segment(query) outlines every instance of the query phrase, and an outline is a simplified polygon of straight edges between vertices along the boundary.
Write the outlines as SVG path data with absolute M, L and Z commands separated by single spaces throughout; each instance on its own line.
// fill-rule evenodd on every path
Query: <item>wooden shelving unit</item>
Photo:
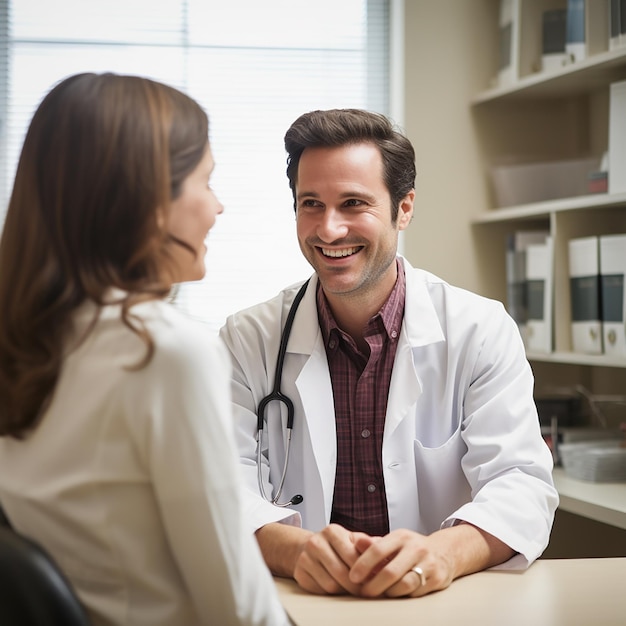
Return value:
M 608 2 L 586 1 L 587 31 L 591 38 L 587 58 L 551 71 L 536 71 L 541 61 L 540 32 L 542 11 L 558 7 L 565 8 L 566 3 L 553 0 L 519 0 L 519 42 L 517 80 L 502 87 L 490 86 L 476 94 L 471 100 L 470 106 L 476 121 L 477 135 L 485 170 L 506 159 L 526 162 L 532 153 L 534 163 L 582 158 L 591 155 L 600 156 L 608 150 L 609 89 L 612 82 L 626 79 L 626 46 L 609 51 L 608 26 Z M 572 353 L 568 253 L 568 243 L 571 238 L 622 232 L 626 233 L 626 194 L 599 193 L 498 208 L 492 193 L 490 205 L 482 207 L 471 220 L 473 228 L 485 230 L 492 236 L 500 239 L 500 244 L 480 251 L 484 265 L 503 266 L 504 233 L 526 228 L 549 230 L 554 242 L 554 351 L 550 354 L 529 354 L 529 358 L 543 362 L 586 365 L 592 367 L 626 368 L 626 359 L 580 355 Z M 497 287 L 491 295 L 505 302 L 505 285 L 501 269 Z M 493 36 L 498 37 L 497 21 L 499 1 L 492 2 Z M 496 77 L 498 69 L 494 66 L 490 73 Z

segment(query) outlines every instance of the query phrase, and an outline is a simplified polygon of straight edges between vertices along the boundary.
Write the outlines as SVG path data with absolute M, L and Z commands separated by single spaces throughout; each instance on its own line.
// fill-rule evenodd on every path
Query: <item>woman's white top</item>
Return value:
M 24 441 L 0 437 L 0 501 L 14 527 L 45 546 L 71 581 L 95 625 L 172 626 L 255 624 L 289 624 L 250 528 L 241 517 L 240 470 L 235 451 L 230 402 L 230 361 L 212 332 L 162 301 L 136 305 L 131 312 L 144 321 L 155 342 L 155 355 L 146 367 L 134 369 L 145 353 L 145 344 L 121 322 L 119 305 L 105 306 L 89 337 L 67 355 L 51 403 L 38 427 Z M 76 337 L 82 334 L 96 313 L 94 304 L 84 304 L 76 314 Z

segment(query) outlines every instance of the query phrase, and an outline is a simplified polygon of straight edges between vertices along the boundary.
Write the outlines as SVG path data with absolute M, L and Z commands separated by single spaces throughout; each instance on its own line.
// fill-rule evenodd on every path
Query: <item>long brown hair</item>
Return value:
M 39 419 L 56 385 L 74 310 L 88 298 L 101 306 L 106 293 L 113 286 L 122 290 L 122 320 L 147 343 L 146 357 L 139 366 L 150 360 L 154 347 L 150 335 L 129 309 L 138 302 L 167 296 L 172 286 L 173 267 L 166 245 L 173 239 L 165 230 L 171 201 L 180 193 L 183 181 L 201 160 L 208 142 L 208 116 L 193 99 L 173 88 L 142 77 L 91 73 L 72 76 L 56 85 L 41 102 L 29 126 L 20 157 L 0 243 L 0 435 L 22 437 Z

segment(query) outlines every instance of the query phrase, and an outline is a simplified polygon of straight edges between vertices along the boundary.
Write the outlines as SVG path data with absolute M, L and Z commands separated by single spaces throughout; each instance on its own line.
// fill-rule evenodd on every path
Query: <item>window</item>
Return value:
M 172 84 L 197 99 L 210 116 L 210 138 L 216 163 L 212 185 L 226 209 L 208 235 L 207 276 L 200 282 L 180 286 L 176 298 L 178 305 L 218 330 L 229 313 L 273 296 L 283 286 L 309 276 L 311 270 L 298 251 L 292 200 L 285 172 L 284 133 L 294 119 L 307 110 L 340 107 L 366 108 L 390 114 L 389 17 L 391 0 L 263 0 L 109 0 L 89 3 L 82 0 L 0 0 L 0 119 L 5 122 L 0 130 L 0 198 L 5 208 L 26 127 L 40 99 L 56 82 L 68 75 L 83 71 L 107 71 L 143 75 Z

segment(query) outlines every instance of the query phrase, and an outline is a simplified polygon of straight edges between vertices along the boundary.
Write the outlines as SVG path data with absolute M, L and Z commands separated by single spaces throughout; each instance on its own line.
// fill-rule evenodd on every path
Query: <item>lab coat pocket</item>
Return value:
M 471 497 L 469 485 L 462 470 L 461 461 L 467 449 L 461 435 L 460 424 L 455 432 L 441 445 L 434 447 L 429 447 L 419 440 L 414 439 L 414 454 L 420 515 L 429 532 L 433 532 L 439 528 L 442 522 L 463 504 L 469 501 Z

